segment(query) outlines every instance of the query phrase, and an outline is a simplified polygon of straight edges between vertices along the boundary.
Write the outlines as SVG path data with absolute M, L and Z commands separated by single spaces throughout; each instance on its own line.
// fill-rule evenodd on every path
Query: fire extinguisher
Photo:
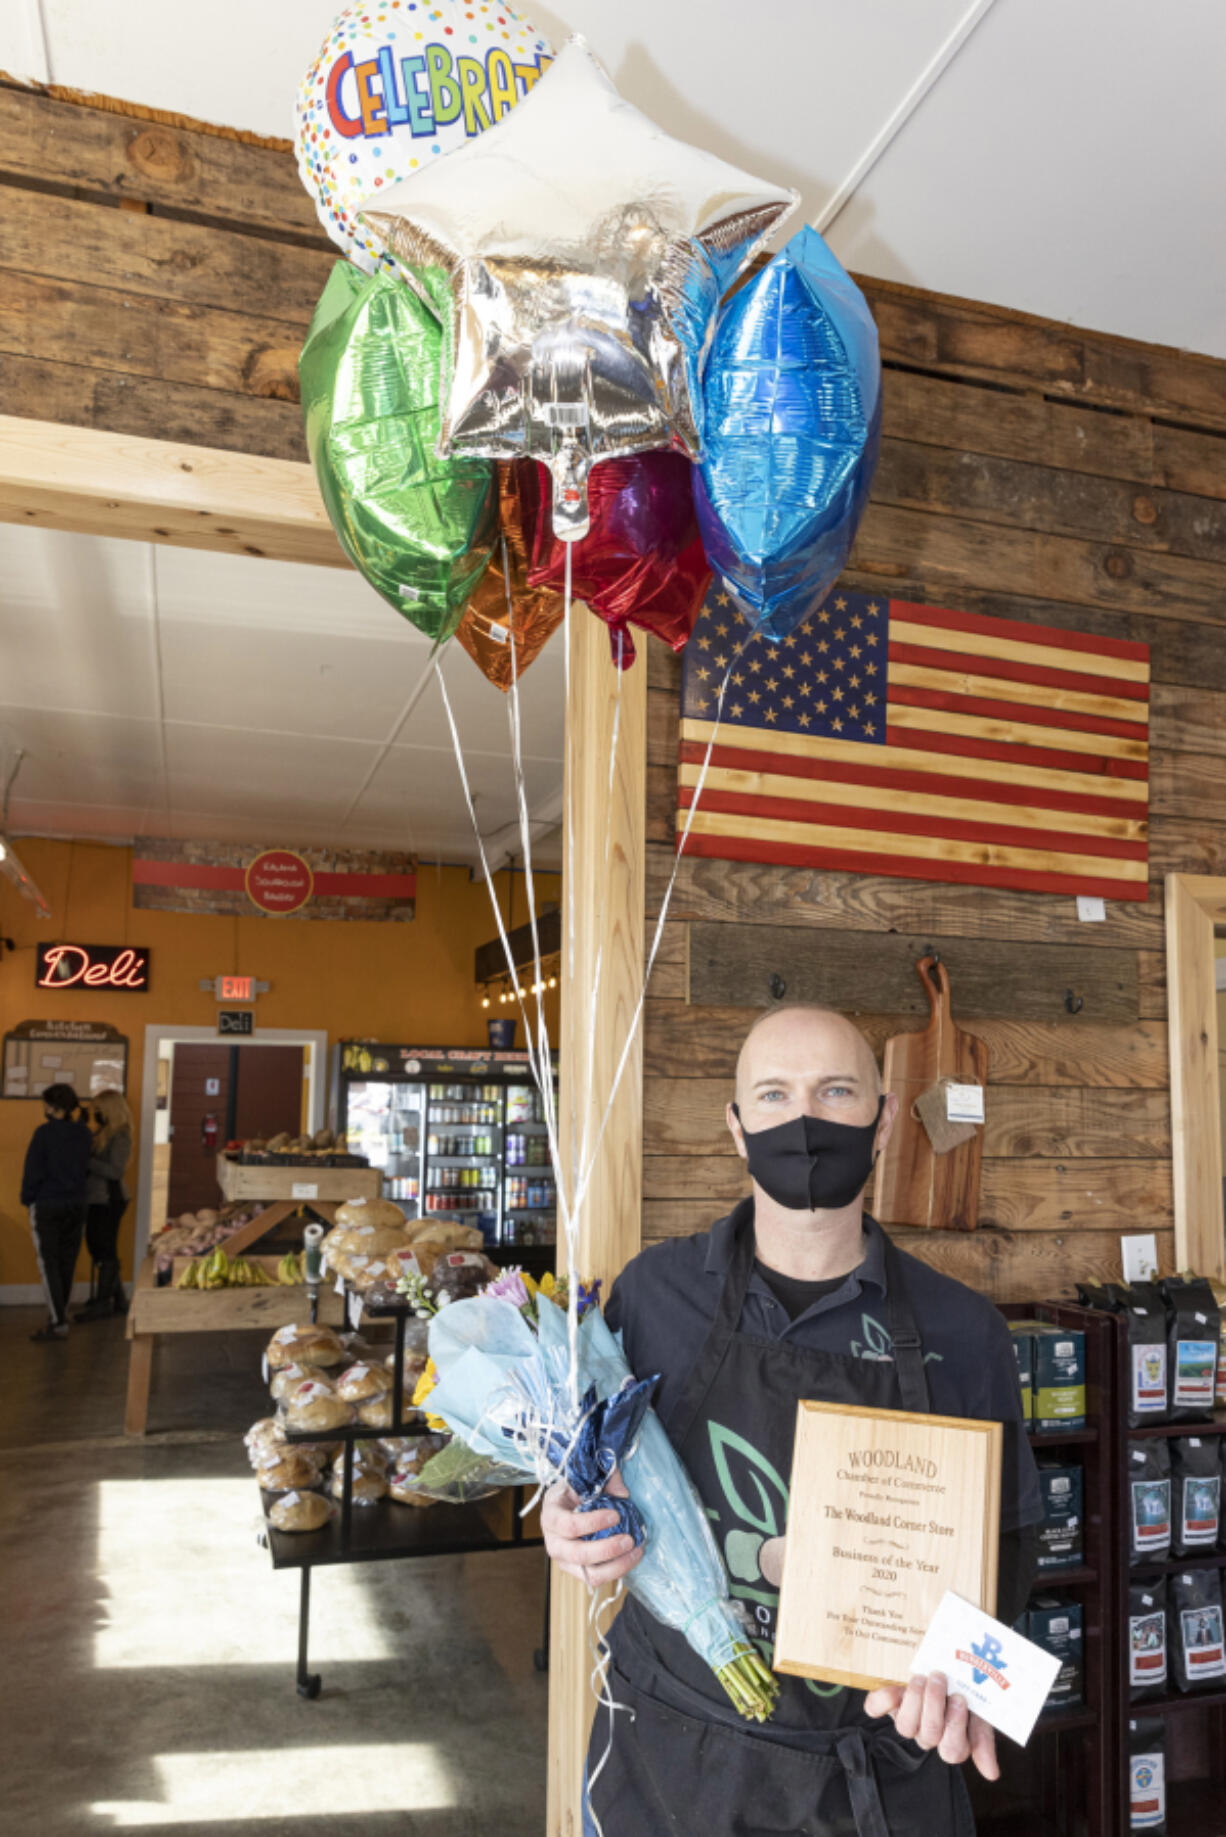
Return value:
M 217 1115 L 213 1113 L 203 1115 L 201 1127 L 202 1146 L 205 1153 L 215 1152 L 219 1142 L 220 1127 Z

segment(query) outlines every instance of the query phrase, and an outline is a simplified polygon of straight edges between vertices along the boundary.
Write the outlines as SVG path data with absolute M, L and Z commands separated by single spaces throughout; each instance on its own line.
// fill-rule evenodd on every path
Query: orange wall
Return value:
M 256 1004 L 256 1027 L 326 1030 L 331 1044 L 341 1037 L 370 1036 L 393 1042 L 470 1046 L 484 1044 L 486 1015 L 473 982 L 473 951 L 497 932 L 486 888 L 463 868 L 423 868 L 418 875 L 417 918 L 411 923 L 331 923 L 252 917 L 212 917 L 133 910 L 130 849 L 25 837 L 17 843 L 20 857 L 53 909 L 46 921 L 0 876 L 0 934 L 15 941 L 16 953 L 0 952 L 0 1035 L 24 1020 L 61 1019 L 111 1023 L 130 1039 L 127 1094 L 138 1128 L 145 1025 L 214 1026 L 218 1003 L 197 987 L 199 979 L 223 973 L 252 975 L 272 985 Z M 151 953 L 151 988 L 148 994 L 35 990 L 35 945 L 54 940 L 147 946 Z M 0 1099 L 0 1284 L 37 1282 L 27 1214 L 19 1205 L 20 1179 L 26 1144 L 43 1111 L 36 1102 Z M 537 877 L 537 906 L 559 896 L 559 876 Z M 136 1204 L 125 1217 L 121 1248 L 129 1275 Z M 528 917 L 523 876 L 515 876 L 513 923 Z M 557 1038 L 557 1000 L 551 996 L 546 1012 L 552 1039 Z M 510 875 L 497 877 L 505 917 Z M 135 1146 L 128 1184 L 134 1188 L 140 1141 Z M 507 1014 L 495 1001 L 489 1013 Z

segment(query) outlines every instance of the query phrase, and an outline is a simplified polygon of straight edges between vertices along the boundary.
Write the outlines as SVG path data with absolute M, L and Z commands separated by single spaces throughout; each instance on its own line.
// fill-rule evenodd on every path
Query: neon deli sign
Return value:
M 150 952 L 146 949 L 124 946 L 85 946 L 77 944 L 38 945 L 36 968 L 36 988 L 48 989 L 86 988 L 122 992 L 146 992 L 150 985 Z

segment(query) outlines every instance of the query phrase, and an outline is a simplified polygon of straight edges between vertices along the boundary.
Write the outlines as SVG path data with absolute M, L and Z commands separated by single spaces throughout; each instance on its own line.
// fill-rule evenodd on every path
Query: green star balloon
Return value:
M 499 522 L 495 464 L 485 459 L 439 459 L 435 452 L 440 430 L 440 324 L 407 285 L 380 272 L 368 277 L 344 260 L 334 267 L 316 308 L 299 363 L 306 438 L 324 501 L 342 547 L 372 586 L 426 635 L 439 643 L 452 635 L 489 561 Z

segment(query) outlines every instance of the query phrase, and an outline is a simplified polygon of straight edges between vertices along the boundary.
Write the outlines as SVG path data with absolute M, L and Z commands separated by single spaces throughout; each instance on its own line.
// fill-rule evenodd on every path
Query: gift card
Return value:
M 910 1665 L 912 1677 L 944 1673 L 950 1694 L 963 1695 L 971 1711 L 1024 1747 L 1061 1668 L 1059 1659 L 951 1591 L 945 1594 Z

